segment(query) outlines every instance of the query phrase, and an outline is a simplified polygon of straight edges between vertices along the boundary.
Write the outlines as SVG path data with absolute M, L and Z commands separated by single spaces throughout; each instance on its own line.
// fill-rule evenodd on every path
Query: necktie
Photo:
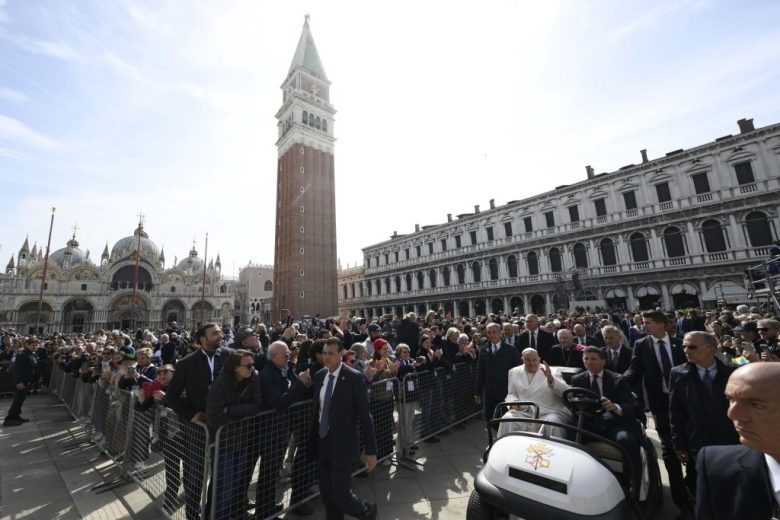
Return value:
M 617 369 L 618 361 L 618 353 L 615 349 L 611 349 L 611 361 L 613 368 Z
M 327 435 L 329 431 L 329 413 L 333 390 L 335 377 L 333 374 L 329 374 L 328 381 L 323 402 L 322 413 L 319 425 L 319 435 L 321 439 L 324 439 Z
M 705 386 L 711 395 L 713 394 L 713 385 L 714 381 L 709 369 L 706 369 L 705 372 L 703 379 L 703 382 Z
M 498 346 L 494 344 L 493 346 L 492 353 L 493 355 L 497 354 L 498 350 Z
M 530 347 L 536 349 L 536 345 L 535 332 L 531 331 L 533 332 L 530 332 Z
M 669 387 L 670 371 L 671 373 L 672 364 L 667 351 L 663 340 L 658 340 L 657 344 L 660 351 L 660 355 L 662 363 L 662 373 L 666 386 L 667 390 Z
M 597 375 L 592 376 L 591 387 L 592 392 L 593 392 L 600 397 L 601 397 L 601 392 L 598 384 L 598 380 L 599 376 Z

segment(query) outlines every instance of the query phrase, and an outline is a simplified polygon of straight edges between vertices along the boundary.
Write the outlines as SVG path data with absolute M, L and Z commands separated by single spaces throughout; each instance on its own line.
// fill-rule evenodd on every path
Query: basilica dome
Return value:
M 203 269 L 204 261 L 197 256 L 198 254 L 193 245 L 193 248 L 190 252 L 188 257 L 182 260 L 177 264 L 177 268 L 183 271 L 197 271 Z
M 64 267 L 65 261 L 68 255 L 70 255 L 70 267 L 74 267 L 88 263 L 88 259 L 86 253 L 79 249 L 79 243 L 76 241 L 75 236 L 67 242 L 67 247 L 59 249 L 49 255 L 49 261 L 54 265 L 60 267 Z
M 160 250 L 157 245 L 148 238 L 148 234 L 143 229 L 142 223 L 139 225 L 132 236 L 128 236 L 121 239 L 114 245 L 111 251 L 111 257 L 112 261 L 125 258 L 132 254 L 137 248 L 140 235 L 140 248 L 141 256 L 148 261 L 153 262 L 157 262 L 160 256 Z

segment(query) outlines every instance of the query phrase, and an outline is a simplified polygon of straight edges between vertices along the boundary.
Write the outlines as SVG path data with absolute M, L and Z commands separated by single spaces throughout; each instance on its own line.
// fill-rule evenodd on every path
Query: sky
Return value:
M 646 148 L 651 159 L 676 149 L 696 146 L 738 131 L 736 120 L 753 117 L 756 128 L 780 122 L 780 1 L 652 1 L 420 1 L 370 2 L 361 1 L 133 0 L 0 0 L 0 184 L 3 192 L 0 259 L 5 264 L 29 234 L 30 244 L 46 242 L 51 207 L 57 207 L 51 251 L 63 247 L 75 228 L 79 243 L 97 262 L 104 247 L 132 234 L 141 213 L 151 239 L 164 248 L 168 264 L 187 255 L 194 239 L 202 257 L 206 232 L 209 258 L 220 253 L 224 274 L 231 276 L 248 263 L 273 264 L 277 127 L 274 116 L 282 101 L 281 91 L 306 15 L 329 81 L 334 108 L 338 256 L 344 268 L 363 262 L 361 249 L 420 226 L 446 222 L 446 215 L 471 212 L 476 204 L 486 209 L 491 198 L 499 205 L 586 179 L 585 164 L 599 173 L 642 161 L 639 150 Z

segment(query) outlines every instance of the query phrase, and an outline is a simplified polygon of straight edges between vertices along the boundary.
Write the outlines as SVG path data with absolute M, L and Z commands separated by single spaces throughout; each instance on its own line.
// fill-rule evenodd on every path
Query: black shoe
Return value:
M 376 520 L 378 512 L 377 505 L 373 503 L 366 502 L 366 510 L 364 514 L 361 518 L 361 520 Z
M 307 502 L 299 505 L 291 510 L 294 514 L 300 516 L 308 516 L 314 514 L 314 508 Z
M 9 427 L 12 426 L 19 426 L 25 423 L 19 419 L 7 419 L 3 422 L 3 426 Z
M 439 443 L 440 441 L 439 437 L 433 436 L 424 441 L 424 442 L 429 443 Z

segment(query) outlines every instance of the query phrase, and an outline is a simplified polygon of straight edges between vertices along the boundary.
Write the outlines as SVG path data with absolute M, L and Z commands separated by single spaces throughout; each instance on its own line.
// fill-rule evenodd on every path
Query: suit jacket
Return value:
M 572 414 L 564 405 L 562 399 L 563 392 L 570 388 L 564 381 L 558 369 L 551 367 L 554 380 L 552 389 L 548 384 L 542 366 L 529 383 L 524 364 L 510 370 L 508 374 L 507 394 L 503 401 L 533 401 L 538 405 L 540 418 L 549 413 L 558 412 L 571 420 Z
M 556 344 L 557 342 L 556 338 L 550 333 L 540 328 L 536 329 L 536 349 L 542 359 L 546 361 L 548 360 L 552 346 Z M 518 350 L 520 352 L 526 348 L 530 347 L 530 332 L 527 330 L 520 335 Z
M 359 372 L 343 364 L 333 391 L 329 413 L 329 448 L 332 459 L 348 465 L 358 458 L 360 445 L 357 428 L 359 422 L 365 444 L 365 454 L 376 455 L 377 451 L 373 419 L 369 410 L 368 391 L 364 376 Z M 314 375 L 314 397 L 311 446 L 316 450 L 319 439 L 320 391 L 329 372 L 325 367 Z
M 716 358 L 717 370 L 713 383 L 713 391 L 711 395 L 701 380 L 696 365 L 691 362 L 672 368 L 670 380 L 670 416 L 672 440 L 675 450 L 696 451 L 705 446 L 714 445 L 739 444 L 739 437 L 731 421 L 727 416 L 729 403 L 724 394 L 727 380 L 736 367 L 726 365 Z
M 497 355 L 491 352 L 492 344 L 488 342 L 488 344 L 481 347 L 477 367 L 477 376 L 475 388 L 475 395 L 482 397 L 485 401 L 492 401 L 501 402 L 506 395 L 508 380 L 508 374 L 511 369 L 518 366 L 521 362 L 519 350 L 502 342 Z
M 636 341 L 628 369 L 624 374 L 631 386 L 643 381 L 647 395 L 649 408 L 653 411 L 665 406 L 667 402 L 663 389 L 663 372 L 656 355 L 655 350 L 656 337 L 647 336 Z M 673 367 L 687 362 L 681 343 L 678 339 L 670 337 L 670 341 L 672 354 L 671 363 Z
M 601 347 L 606 356 L 606 363 L 605 368 L 611 371 L 622 375 L 629 367 L 633 351 L 630 347 L 621 346 L 618 357 L 617 364 L 613 364 L 609 347 Z
M 741 445 L 733 446 L 711 446 L 702 448 L 697 457 L 697 473 L 696 518 L 701 520 L 766 519 L 772 517 L 776 504 L 765 458 L 763 453 Z
M 596 345 L 596 340 L 594 336 L 587 334 L 586 334 L 583 342 L 578 336 L 574 335 L 574 342 L 580 344 L 587 346 L 603 346 L 601 345 Z
M 515 334 L 509 337 L 503 337 L 502 341 L 506 343 L 515 348 L 519 348 L 520 334 Z
M 298 379 L 295 373 L 293 365 L 288 367 L 287 377 L 285 377 L 280 369 L 270 361 L 263 368 L 260 374 L 260 384 L 262 391 L 262 396 L 263 410 L 274 409 L 280 412 L 287 410 L 291 405 L 299 401 L 306 396 L 307 386 Z
M 571 350 L 564 353 L 562 347 L 559 345 L 554 345 L 551 349 L 549 357 L 547 360 L 548 364 L 552 366 L 584 368 L 582 351 L 577 351 L 576 346 L 572 346 Z
M 620 406 L 622 414 L 611 413 L 606 419 L 603 414 L 598 416 L 594 419 L 589 419 L 585 421 L 585 429 L 597 431 L 602 428 L 591 428 L 600 421 L 634 425 L 636 413 L 634 400 L 630 390 L 624 378 L 618 374 L 606 369 L 602 373 L 602 396 L 607 398 L 614 403 Z M 589 371 L 584 371 L 573 376 L 572 380 L 572 387 L 591 389 L 591 375 Z
M 177 413 L 182 420 L 189 421 L 198 412 L 205 412 L 207 403 L 207 396 L 209 388 L 212 383 L 212 375 L 206 355 L 199 349 L 185 357 L 177 363 L 174 375 L 169 385 L 165 400 L 166 404 Z M 218 354 L 213 355 L 214 363 L 214 380 L 218 377 L 221 370 L 222 360 Z

